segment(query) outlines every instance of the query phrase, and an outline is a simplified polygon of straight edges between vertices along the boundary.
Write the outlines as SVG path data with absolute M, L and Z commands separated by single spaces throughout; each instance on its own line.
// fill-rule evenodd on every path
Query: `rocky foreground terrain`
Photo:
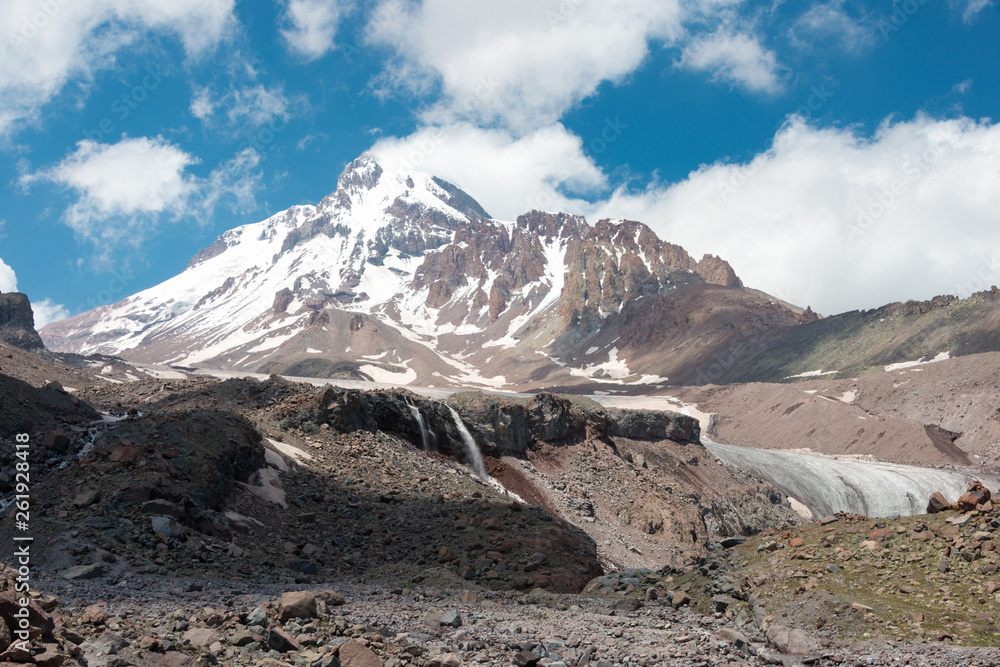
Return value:
M 984 489 L 955 509 L 936 498 L 933 516 L 883 521 L 839 514 L 805 526 L 777 490 L 720 462 L 701 445 L 698 421 L 675 413 L 604 408 L 585 398 L 544 394 L 518 399 L 465 391 L 442 402 L 400 390 L 360 391 L 268 380 L 153 379 L 115 358 L 62 356 L 0 342 L 0 398 L 4 414 L 0 490 L 5 516 L 0 539 L 31 535 L 30 650 L 18 644 L 19 574 L 8 568 L 0 578 L 0 667 L 7 665 L 416 665 L 683 665 L 832 664 L 997 665 L 997 517 Z M 31 521 L 26 532 L 15 523 L 14 436 L 31 434 Z M 490 478 L 477 474 L 477 452 Z M 18 566 L 11 548 L 3 560 Z

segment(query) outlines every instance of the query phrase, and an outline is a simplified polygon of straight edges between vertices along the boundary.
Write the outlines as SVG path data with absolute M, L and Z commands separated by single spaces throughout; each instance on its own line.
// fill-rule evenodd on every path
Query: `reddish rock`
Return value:
M 805 543 L 803 539 L 798 537 L 794 537 L 790 539 L 788 543 L 790 547 L 795 548 L 803 546 Z
M 956 509 L 964 512 L 973 511 L 979 506 L 990 500 L 991 496 L 990 491 L 983 486 L 980 481 L 976 481 L 968 488 L 967 492 L 960 497 L 955 505 Z
M 279 602 L 279 620 L 282 622 L 295 618 L 302 619 L 309 619 L 316 616 L 316 596 L 310 591 L 290 591 L 281 595 Z
M 134 463 L 138 457 L 138 452 L 134 447 L 122 445 L 118 445 L 112 452 L 109 459 L 111 462 L 130 463 Z
M 344 644 L 339 647 L 338 656 L 340 661 L 341 667 L 383 667 L 383 661 L 369 648 L 356 640 L 353 640 Z
M 90 624 L 97 626 L 102 625 L 107 621 L 108 615 L 102 604 L 95 604 L 86 608 L 81 618 L 81 623 Z

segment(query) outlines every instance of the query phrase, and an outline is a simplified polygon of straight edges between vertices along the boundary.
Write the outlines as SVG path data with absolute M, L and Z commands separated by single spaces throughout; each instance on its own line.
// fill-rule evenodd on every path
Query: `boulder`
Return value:
M 61 572 L 62 577 L 69 580 L 98 578 L 103 576 L 105 571 L 102 564 L 98 563 L 94 564 L 75 566 L 67 569 Z
M 950 504 L 940 492 L 935 492 L 930 498 L 927 507 L 927 513 L 930 514 L 941 512 L 950 508 Z
M 341 667 L 383 667 L 383 661 L 369 648 L 356 640 L 352 640 L 339 647 L 338 656 L 340 661 Z
M 47 449 L 59 453 L 64 453 L 68 450 L 70 443 L 70 439 L 63 431 L 56 429 L 48 432 L 43 436 L 41 444 Z
M 978 506 L 983 504 L 991 499 L 991 494 L 989 490 L 983 486 L 981 482 L 975 481 L 968 489 L 966 493 L 961 496 L 956 503 L 955 507 L 958 511 L 967 512 L 975 510 Z
M 794 655 L 807 655 L 820 651 L 820 646 L 818 641 L 802 629 L 779 625 L 775 625 L 768 629 L 766 636 L 769 641 L 779 652 Z
M 284 622 L 294 618 L 301 619 L 310 619 L 315 617 L 317 612 L 316 597 L 312 591 L 291 591 L 282 594 L 279 600 L 279 607 L 278 614 L 280 622 Z

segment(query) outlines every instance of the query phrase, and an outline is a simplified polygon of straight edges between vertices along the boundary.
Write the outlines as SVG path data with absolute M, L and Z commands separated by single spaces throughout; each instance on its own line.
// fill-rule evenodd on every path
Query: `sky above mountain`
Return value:
M 467 190 L 495 217 L 509 220 L 531 209 L 640 220 L 693 254 L 713 253 L 728 259 L 745 283 L 825 314 L 948 293 L 964 296 L 1000 282 L 1000 92 L 1000 13 L 993 0 L 774 2 L 727 0 L 516 0 L 500 3 L 459 0 L 297 0 L 238 3 L 222 0 L 0 0 L 0 291 L 26 291 L 41 323 L 123 298 L 181 272 L 192 255 L 226 229 L 259 220 L 295 204 L 316 203 L 333 190 L 342 167 L 366 150 L 386 162 L 440 176 Z

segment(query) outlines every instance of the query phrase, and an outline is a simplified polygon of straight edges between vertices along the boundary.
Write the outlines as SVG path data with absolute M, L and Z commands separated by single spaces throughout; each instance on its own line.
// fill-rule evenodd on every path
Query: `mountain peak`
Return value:
M 377 187 L 384 170 L 371 153 L 365 152 L 346 166 L 338 179 L 337 186 L 337 191 L 355 192 L 361 189 L 371 190 Z

